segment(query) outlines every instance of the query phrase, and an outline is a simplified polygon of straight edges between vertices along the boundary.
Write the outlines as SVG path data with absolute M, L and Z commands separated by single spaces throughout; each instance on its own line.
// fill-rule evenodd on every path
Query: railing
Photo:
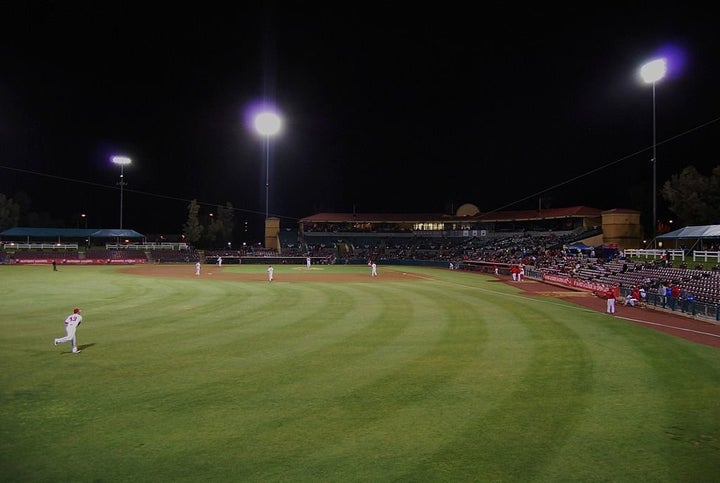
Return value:
M 65 244 L 55 243 L 15 243 L 11 242 L 9 243 L 4 243 L 3 246 L 5 250 L 19 249 L 23 249 L 56 250 L 58 249 L 63 250 L 78 250 L 78 244 L 76 243 Z
M 147 243 L 143 244 L 106 244 L 106 249 L 145 250 L 175 250 L 188 249 L 188 245 L 185 243 Z
M 666 254 L 673 260 L 677 259 L 685 260 L 685 251 L 681 250 L 649 249 L 625 249 L 624 252 L 626 256 L 638 258 L 660 258 Z
M 693 251 L 693 261 L 697 261 L 701 259 L 706 262 L 710 259 L 715 261 L 720 262 L 720 251 Z
M 660 258 L 662 255 L 667 253 L 672 260 L 678 258 L 684 261 L 686 257 L 684 250 L 673 250 L 651 249 L 626 249 L 625 252 L 626 256 L 637 258 Z M 720 251 L 692 251 L 692 257 L 693 261 L 697 261 L 701 260 L 706 262 L 709 260 L 720 262 Z

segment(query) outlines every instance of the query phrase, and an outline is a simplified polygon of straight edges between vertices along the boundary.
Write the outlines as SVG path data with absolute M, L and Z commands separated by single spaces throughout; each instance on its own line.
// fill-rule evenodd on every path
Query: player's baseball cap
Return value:
M 76 314 L 80 312 L 80 309 L 78 308 L 74 308 L 73 310 L 73 314 L 74 313 Z

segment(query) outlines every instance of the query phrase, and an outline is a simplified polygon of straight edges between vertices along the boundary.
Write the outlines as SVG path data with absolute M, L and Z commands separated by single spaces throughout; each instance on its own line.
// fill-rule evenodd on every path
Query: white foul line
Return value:
M 626 317 L 618 317 L 626 320 L 648 325 L 663 327 L 671 329 L 683 331 L 690 332 L 698 334 L 703 335 L 720 338 L 720 335 L 684 328 L 663 324 L 645 321 Z

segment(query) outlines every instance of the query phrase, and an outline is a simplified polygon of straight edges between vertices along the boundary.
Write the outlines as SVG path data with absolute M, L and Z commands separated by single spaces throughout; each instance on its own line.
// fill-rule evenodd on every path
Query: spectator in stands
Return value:
M 640 286 L 638 290 L 638 292 L 640 296 L 640 301 L 643 306 L 646 303 L 647 299 L 647 294 L 645 289 L 644 286 Z
M 670 306 L 671 310 L 675 310 L 680 298 L 680 289 L 679 285 L 676 283 L 670 287 Z
M 692 292 L 688 290 L 685 298 L 686 310 L 688 312 L 692 314 L 693 315 L 695 315 L 695 296 Z
M 666 287 L 662 281 L 661 281 L 658 286 L 657 291 L 658 298 L 658 302 L 664 309 L 667 301 L 666 296 Z

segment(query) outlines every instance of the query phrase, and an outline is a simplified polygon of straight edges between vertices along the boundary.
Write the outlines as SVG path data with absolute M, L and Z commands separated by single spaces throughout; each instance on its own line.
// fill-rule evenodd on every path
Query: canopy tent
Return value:
M 10 239 L 14 241 L 21 239 L 27 243 L 49 241 L 57 241 L 58 243 L 78 240 L 107 238 L 108 239 L 116 239 L 143 240 L 145 236 L 131 229 L 96 229 L 54 228 L 43 228 L 15 227 L 0 232 L 0 238 L 5 240 Z
M 693 249 L 698 243 L 702 249 L 704 241 L 707 245 L 709 241 L 713 241 L 716 245 L 720 238 L 720 225 L 704 225 L 700 226 L 689 226 L 676 230 L 657 236 L 658 240 L 674 241 L 677 248 L 678 241 L 692 241 Z
M 96 231 L 89 235 L 91 239 L 92 238 L 120 238 L 131 239 L 144 238 L 145 236 L 133 230 L 125 229 L 102 229 Z
M 584 251 L 590 251 L 595 249 L 595 247 L 586 245 L 584 243 L 580 242 L 576 242 L 565 246 L 566 249 L 572 250 L 576 250 L 581 252 Z

